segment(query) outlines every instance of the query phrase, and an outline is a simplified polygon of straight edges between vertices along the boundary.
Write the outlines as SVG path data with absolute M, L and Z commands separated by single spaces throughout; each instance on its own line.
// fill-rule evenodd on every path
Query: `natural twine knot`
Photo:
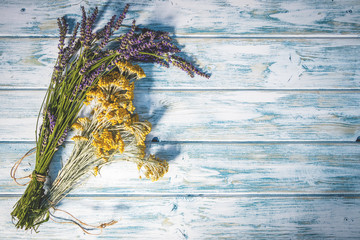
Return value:
M 35 153 L 36 147 L 35 147 L 31 149 L 28 152 L 14 164 L 10 172 L 11 179 L 12 178 L 15 182 L 15 183 L 21 186 L 23 186 L 27 185 L 31 180 L 31 179 L 34 179 L 39 182 L 43 182 L 43 184 L 46 180 L 46 176 L 36 172 L 35 170 L 30 174 L 26 176 L 22 177 L 16 177 L 15 175 L 17 170 L 23 159 Z M 19 179 L 27 179 L 25 178 L 30 178 L 30 181 L 29 181 L 26 183 L 22 184 L 17 181 Z
M 10 174 L 11 178 L 14 180 L 17 185 L 22 186 L 26 186 L 31 180 L 24 184 L 22 184 L 17 181 L 18 179 L 33 178 L 33 174 L 31 174 L 27 176 L 17 178 L 16 176 L 16 172 L 19 166 L 23 160 L 25 158 L 31 155 L 35 152 L 36 148 L 35 146 L 34 148 L 30 149 L 24 156 L 17 161 L 15 163 L 11 169 Z
M 82 231 L 87 234 L 92 235 L 100 235 L 102 232 L 103 228 L 116 224 L 119 221 L 113 220 L 107 223 L 103 223 L 97 226 L 95 225 L 91 225 L 82 221 L 74 216 L 70 213 L 64 210 L 58 209 L 53 206 L 50 208 L 53 208 L 54 212 L 59 211 L 64 213 L 70 216 L 70 217 L 74 219 L 70 221 L 64 221 L 60 222 L 55 220 L 54 218 L 60 218 L 53 215 L 55 214 L 50 213 L 50 219 L 57 223 L 68 224 L 74 224 L 81 228 Z M 100 232 L 98 233 L 93 233 L 88 231 L 89 229 L 87 228 L 96 229 L 100 229 Z
M 34 179 L 39 182 L 43 182 L 43 184 L 46 180 L 46 175 L 41 175 L 43 174 L 38 173 L 34 170 L 30 175 L 22 177 L 17 178 L 15 175 L 17 170 L 23 159 L 31 155 L 35 152 L 36 148 L 35 146 L 34 148 L 30 149 L 25 155 L 16 162 L 15 163 L 10 172 L 10 175 L 17 185 L 23 186 L 27 185 L 32 179 Z M 56 211 L 60 211 L 65 213 L 72 217 L 74 220 L 67 222 L 58 222 L 60 223 L 69 223 L 74 224 L 78 226 L 86 233 L 90 235 L 99 235 L 102 233 L 102 229 L 115 224 L 119 221 L 117 221 L 113 220 L 107 223 L 103 223 L 97 226 L 92 225 L 85 223 L 72 215 L 68 212 L 60 209 L 58 209 L 53 206 L 51 207 L 54 209 L 54 213 Z M 83 226 L 89 227 L 95 229 L 100 229 L 100 233 L 92 233 L 86 230 L 87 229 Z M 24 179 L 26 178 L 31 178 L 29 179 L 31 180 L 24 184 L 17 182 L 18 179 Z M 50 217 L 54 222 L 57 222 L 56 220 Z M 54 204 L 50 202 L 52 206 Z M 51 212 L 50 215 L 52 215 Z
M 107 223 L 100 224 L 100 228 L 105 228 L 105 227 L 113 225 L 117 223 L 117 221 L 113 220 Z
M 46 175 L 41 175 L 43 174 L 36 173 L 36 171 L 32 171 L 34 172 L 30 175 L 32 179 L 35 179 L 39 182 L 45 182 L 46 180 Z

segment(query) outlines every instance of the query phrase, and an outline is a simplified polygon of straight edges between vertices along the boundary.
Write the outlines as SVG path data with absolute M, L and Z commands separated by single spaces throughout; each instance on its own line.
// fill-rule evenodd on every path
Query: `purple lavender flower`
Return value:
M 64 44 L 66 35 L 68 29 L 65 18 L 63 16 L 60 20 L 58 17 L 57 21 L 59 29 L 60 35 L 58 47 L 59 51 L 59 55 L 63 54 L 63 50 L 65 43 Z
M 63 39 L 67 31 L 66 22 L 64 18 L 58 21 L 59 27 L 61 34 L 59 46 L 62 54 L 55 69 L 57 73 L 55 80 L 62 83 L 61 77 L 62 73 L 69 61 L 81 46 L 85 47 L 83 62 L 78 75 L 84 75 L 74 89 L 70 98 L 73 99 L 84 90 L 91 86 L 97 77 L 105 71 L 110 71 L 114 66 L 114 61 L 131 61 L 154 62 L 166 67 L 171 64 L 181 69 L 186 72 L 192 77 L 196 74 L 206 77 L 210 76 L 199 70 L 194 66 L 183 59 L 174 55 L 181 51 L 175 45 L 167 32 L 158 31 L 154 31 L 147 29 L 141 29 L 140 33 L 137 33 L 138 29 L 135 24 L 135 20 L 133 21 L 131 29 L 119 39 L 119 47 L 115 50 L 103 50 L 108 43 L 111 35 L 120 27 L 129 7 L 128 3 L 122 13 L 116 21 L 116 15 L 114 15 L 102 30 L 96 33 L 92 33 L 92 28 L 98 14 L 98 8 L 95 8 L 91 16 L 87 16 L 84 7 L 81 7 L 82 13 L 82 17 L 80 33 L 80 38 L 76 39 L 77 30 L 80 26 L 80 22 L 76 24 L 73 34 L 69 41 L 68 45 L 64 49 L 64 43 Z M 103 65 L 95 70 L 91 70 L 91 66 L 95 65 L 98 61 L 109 56 L 113 56 L 111 64 L 105 61 Z M 101 39 L 99 44 L 94 42 Z
M 95 7 L 95 8 L 91 16 L 88 20 L 89 20 L 89 25 L 91 25 L 92 26 L 95 21 L 98 14 L 98 7 Z
M 42 145 L 42 147 L 46 147 L 48 139 L 48 135 L 44 134 Z
M 58 146 L 62 145 L 66 138 L 68 133 L 69 127 L 67 127 L 64 131 L 63 135 L 59 138 L 57 145 Z
M 136 29 L 135 22 L 137 21 L 133 20 L 133 23 L 131 28 L 129 32 L 127 32 L 123 38 L 122 38 L 120 42 L 121 42 L 120 47 L 119 45 L 118 52 L 121 53 L 125 53 L 126 51 L 126 47 L 128 46 L 128 42 L 134 35 L 135 27 Z
M 65 77 L 66 76 L 60 76 L 59 78 L 58 76 L 57 83 L 60 84 L 63 80 L 64 82 Z
M 80 68 L 79 74 L 82 75 L 93 65 L 97 63 L 98 61 L 102 59 L 102 57 L 99 57 L 95 59 L 90 61 L 86 62 L 81 69 Z
M 87 18 L 84 6 L 81 6 L 82 14 L 82 20 L 81 22 L 80 37 L 82 43 L 84 41 L 86 32 L 85 33 L 86 22 Z
M 104 30 L 105 30 L 104 37 L 100 45 L 99 44 L 99 49 L 97 50 L 100 50 L 104 48 L 108 42 L 111 35 L 112 34 L 111 29 L 114 23 L 116 16 L 117 15 L 114 15 L 105 27 Z
M 81 23 L 77 22 L 73 31 L 73 33 L 69 41 L 68 45 L 69 47 L 73 47 L 75 45 L 75 41 L 78 29 L 80 25 L 80 24 Z
M 84 77 L 82 80 L 82 81 L 79 86 L 80 86 L 80 90 L 87 90 L 87 88 L 91 86 L 94 81 L 97 77 L 104 72 L 106 65 L 104 62 L 102 65 L 95 70 L 89 75 Z
M 58 72 L 59 72 L 63 69 L 61 67 L 57 65 L 57 66 L 54 67 L 54 70 Z
M 185 71 L 192 77 L 196 74 L 198 75 L 206 78 L 210 78 L 210 75 L 202 72 L 198 69 L 192 64 L 188 62 L 182 58 L 178 56 L 172 55 L 174 56 L 171 56 L 172 63 L 175 67 L 176 66 Z
M 64 48 L 64 42 L 67 30 L 66 22 L 65 18 L 62 18 L 62 20 L 58 19 L 58 23 L 60 30 L 60 37 L 59 50 L 60 48 L 59 55 L 58 64 L 53 69 L 59 73 L 61 73 L 64 68 L 68 62 L 69 60 L 78 49 L 80 47 L 78 38 L 77 40 L 76 37 L 77 33 L 80 23 L 77 23 L 74 29 L 74 31 L 68 43 L 67 47 Z M 54 80 L 55 80 L 60 77 L 58 75 L 54 75 Z
M 49 126 L 50 134 L 53 132 L 56 124 L 56 116 L 55 116 L 48 111 L 47 114 L 49 121 Z
M 123 12 L 119 17 L 114 26 L 114 31 L 118 30 L 120 27 L 125 17 L 129 7 L 129 3 L 128 5 L 127 3 L 123 11 Z
M 85 34 L 84 45 L 88 47 L 90 43 L 96 35 L 92 33 L 92 27 L 96 19 L 98 12 L 98 8 L 96 7 L 93 12 L 91 16 L 90 17 L 86 19 Z
M 167 67 L 171 64 L 181 69 L 186 72 L 193 78 L 195 74 L 208 78 L 211 76 L 202 72 L 198 69 L 192 64 L 174 54 L 180 52 L 180 49 L 172 43 L 168 33 L 159 31 L 154 31 L 147 29 L 142 29 L 142 33 L 135 33 L 136 28 L 135 26 L 135 22 L 133 22 L 133 25 L 130 31 L 120 40 L 120 44 L 116 52 L 120 55 L 115 60 L 121 61 L 128 60 L 132 61 L 151 62 L 155 62 L 163 66 Z

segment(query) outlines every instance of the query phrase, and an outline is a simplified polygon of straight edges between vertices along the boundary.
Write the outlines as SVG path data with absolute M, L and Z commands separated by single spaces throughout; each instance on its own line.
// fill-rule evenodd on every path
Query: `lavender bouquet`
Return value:
M 130 5 L 126 5 L 120 16 L 114 15 L 106 25 L 99 31 L 93 33 L 93 26 L 99 13 L 97 7 L 91 14 L 87 14 L 82 6 L 82 22 L 76 24 L 72 34 L 65 45 L 65 41 L 68 31 L 68 27 L 65 18 L 57 19 L 60 32 L 59 49 L 58 56 L 47 92 L 41 106 L 35 132 L 36 138 L 36 161 L 35 168 L 30 177 L 31 179 L 23 195 L 15 205 L 11 214 L 17 228 L 32 229 L 36 230 L 40 224 L 49 219 L 49 213 L 47 208 L 47 216 L 38 218 L 44 215 L 44 201 L 46 197 L 44 189 L 44 184 L 53 155 L 63 143 L 71 127 L 76 121 L 78 114 L 91 90 L 95 87 L 101 78 L 108 75 L 122 62 L 154 62 L 166 67 L 172 65 L 178 67 L 186 72 L 193 78 L 195 74 L 206 77 L 210 77 L 176 54 L 181 51 L 173 44 L 169 33 L 137 28 L 134 21 L 128 32 L 118 36 L 114 34 L 120 27 L 124 26 L 122 23 Z M 42 123 L 39 127 L 40 118 L 42 118 Z

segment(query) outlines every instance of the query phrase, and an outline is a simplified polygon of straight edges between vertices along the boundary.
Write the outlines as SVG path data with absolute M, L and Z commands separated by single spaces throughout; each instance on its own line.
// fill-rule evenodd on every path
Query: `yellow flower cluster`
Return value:
M 107 129 L 104 129 L 102 133 L 94 132 L 93 135 L 94 139 L 92 143 L 92 144 L 96 149 L 96 155 L 99 157 L 105 157 L 105 158 L 110 155 L 114 151 L 119 150 L 120 153 L 123 153 L 124 149 L 124 143 L 121 137 L 120 132 L 115 133 L 115 135 Z
M 87 117 L 82 117 L 84 118 L 79 118 L 78 117 L 77 122 L 83 126 L 85 126 L 85 125 L 90 123 L 92 121 Z
M 97 176 L 99 172 L 99 167 L 97 166 L 96 167 L 95 166 L 93 170 L 94 172 L 93 171 L 94 176 Z
M 144 159 L 145 155 L 145 142 L 146 136 L 151 132 L 151 124 L 147 121 L 139 121 L 138 115 L 134 113 L 135 107 L 133 106 L 134 92 L 134 83 L 130 81 L 145 77 L 143 70 L 137 65 L 133 65 L 128 62 L 116 62 L 117 68 L 101 78 L 96 86 L 87 93 L 85 104 L 94 103 L 92 115 L 92 120 L 85 118 L 78 119 L 72 127 L 81 133 L 73 137 L 73 141 L 87 141 L 94 147 L 95 155 L 106 162 L 110 160 L 113 155 L 117 153 L 124 153 L 124 151 L 130 151 L 130 155 L 135 157 L 138 168 L 144 170 L 145 177 L 155 181 L 164 175 L 168 170 L 168 165 L 166 161 L 162 161 L 152 155 L 146 160 Z M 94 168 L 94 175 L 97 175 L 103 162 Z
M 89 123 L 90 123 L 90 119 L 86 117 L 82 117 L 84 118 L 78 118 L 76 122 L 72 125 L 72 128 L 76 130 L 83 131 L 85 126 Z
M 125 122 L 124 126 L 126 130 L 127 130 L 132 133 L 135 137 L 136 139 L 137 145 L 141 146 L 145 146 L 145 142 L 144 144 L 147 135 L 151 132 L 151 123 L 147 121 L 143 122 L 139 122 L 138 117 L 136 114 L 130 121 Z
M 142 77 L 146 77 L 143 71 L 139 66 L 126 62 L 119 62 L 116 64 L 119 68 L 114 70 L 100 79 L 96 87 L 89 91 L 86 96 L 86 105 L 93 101 L 95 102 L 94 115 L 98 123 L 111 123 L 111 126 L 117 126 L 121 125 L 126 130 L 138 135 L 140 136 L 135 138 L 141 140 L 137 143 L 143 146 L 147 134 L 151 131 L 147 127 L 145 132 L 137 133 L 133 125 L 139 121 L 137 115 L 132 113 L 135 109 L 132 102 L 134 95 L 134 83 L 129 81 L 132 79 L 136 80 Z M 124 144 L 119 131 L 116 131 L 105 129 L 100 133 L 101 129 L 97 129 L 92 134 L 94 139 L 92 144 L 96 149 L 96 156 L 105 158 L 112 153 L 117 150 L 121 153 L 124 151 Z
M 164 176 L 164 174 L 168 172 L 168 164 L 165 160 L 161 160 L 153 155 L 150 155 L 147 161 L 142 162 L 138 163 L 138 167 L 137 165 L 139 171 L 142 169 L 140 168 L 144 168 L 145 171 L 144 172 L 145 177 L 152 180 L 152 181 L 156 181 L 160 178 Z
M 80 123 L 76 122 L 72 125 L 72 128 L 76 130 L 83 131 L 84 129 L 82 125 Z
M 106 87 L 115 86 L 122 87 L 122 85 L 129 81 L 123 76 L 121 74 L 119 71 L 113 71 L 108 74 L 104 76 L 99 80 L 98 85 L 100 87 Z M 116 79 L 116 81 L 113 80 Z
M 121 71 L 130 73 L 131 74 L 136 74 L 138 79 L 142 78 L 146 77 L 146 76 L 143 70 L 140 66 L 136 65 L 133 65 L 129 62 L 122 62 L 120 61 L 116 63 L 116 64 Z
M 98 118 L 101 119 L 105 118 L 106 117 L 108 121 L 109 121 L 114 125 L 123 123 L 125 121 L 129 121 L 127 120 L 131 119 L 131 114 L 125 109 L 120 107 L 120 108 L 113 110 L 109 111 L 105 111 L 101 112 Z
M 74 141 L 76 142 L 79 141 L 88 141 L 89 139 L 88 138 L 83 136 L 76 135 L 70 139 Z
M 86 117 L 82 118 L 78 118 L 77 120 L 72 126 L 73 129 L 78 130 L 79 135 L 76 135 L 73 137 L 71 139 L 76 142 L 83 141 L 87 141 L 89 140 L 88 137 L 82 136 L 82 131 L 86 128 L 88 123 L 90 123 L 90 119 Z

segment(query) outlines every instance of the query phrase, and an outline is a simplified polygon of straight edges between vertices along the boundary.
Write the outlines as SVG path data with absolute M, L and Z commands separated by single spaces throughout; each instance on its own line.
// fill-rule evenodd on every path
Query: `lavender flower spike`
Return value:
M 111 32 L 111 27 L 113 24 L 115 20 L 116 16 L 115 14 L 105 27 L 105 29 L 104 38 L 99 46 L 99 50 L 103 49 L 106 45 L 107 44 L 112 33 Z
M 56 122 L 56 117 L 49 112 L 51 111 L 48 111 L 47 114 L 49 121 L 49 125 L 50 135 L 54 130 Z
M 63 134 L 59 139 L 57 145 L 58 146 L 62 145 L 66 138 L 68 133 L 69 128 L 66 128 Z
M 87 46 L 89 46 L 90 42 L 92 41 L 95 36 L 92 33 L 92 27 L 94 23 L 98 13 L 98 8 L 96 7 L 91 16 L 91 17 L 86 20 L 85 33 L 84 45 Z
M 75 27 L 73 31 L 73 33 L 69 41 L 68 45 L 69 47 L 73 47 L 76 37 L 78 29 L 80 25 L 80 24 L 81 23 L 77 22 Z
M 88 76 L 84 77 L 80 85 L 80 90 L 85 90 L 90 86 L 91 86 L 93 82 L 98 76 L 104 72 L 106 66 L 105 63 L 103 64 L 90 74 L 90 76 Z
M 86 23 L 87 18 L 84 6 L 81 6 L 82 14 L 81 28 L 80 31 L 80 41 L 82 42 L 84 41 L 86 32 L 85 33 Z
M 58 18 L 57 21 L 59 29 L 60 35 L 58 49 L 60 50 L 59 55 L 61 55 L 63 54 L 63 50 L 65 43 L 65 39 L 67 31 L 67 27 L 65 18 L 64 17 L 61 19 Z
M 129 4 L 127 4 L 124 9 L 122 14 L 119 17 L 114 26 L 114 31 L 118 30 L 120 27 L 123 21 L 123 20 L 125 17 L 129 7 Z

